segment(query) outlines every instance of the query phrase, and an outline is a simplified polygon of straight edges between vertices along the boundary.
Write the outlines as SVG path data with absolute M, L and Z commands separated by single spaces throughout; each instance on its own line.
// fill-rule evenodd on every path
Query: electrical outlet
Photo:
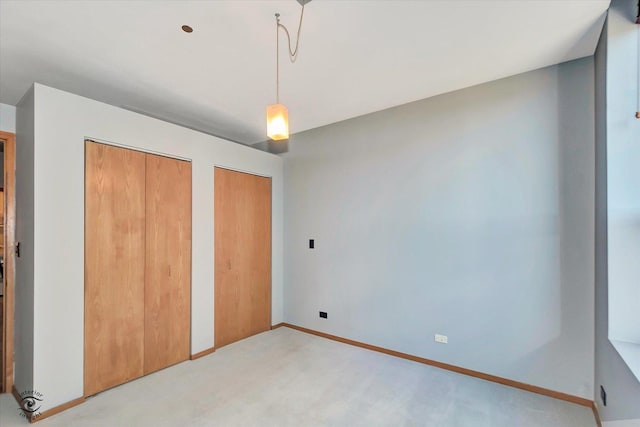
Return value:
M 327 312 L 320 311 L 319 313 L 319 317 L 322 318 L 328 319 L 326 318 L 328 318 L 327 313 Z
M 448 337 L 444 335 L 436 334 L 435 333 L 435 338 L 434 340 L 439 343 L 447 344 L 448 342 Z
M 607 395 L 605 390 L 603 386 L 601 384 L 600 389 L 600 394 L 602 402 L 604 406 L 607 406 Z

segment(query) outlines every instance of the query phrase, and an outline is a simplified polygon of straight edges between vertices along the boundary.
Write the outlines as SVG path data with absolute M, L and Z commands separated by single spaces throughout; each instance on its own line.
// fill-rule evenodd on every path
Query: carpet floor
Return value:
M 225 347 L 210 355 L 194 361 L 188 361 L 96 395 L 80 405 L 36 423 L 40 427 L 67 426 L 373 426 L 494 427 L 596 427 L 591 408 L 585 407 L 344 344 L 296 331 L 285 327 L 261 334 Z M 19 414 L 18 405 L 10 394 L 0 395 L 0 427 L 24 426 L 28 423 Z

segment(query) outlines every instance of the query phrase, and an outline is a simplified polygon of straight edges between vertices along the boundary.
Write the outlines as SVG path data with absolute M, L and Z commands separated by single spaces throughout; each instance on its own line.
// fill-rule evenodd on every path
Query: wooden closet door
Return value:
M 84 393 L 88 396 L 141 376 L 143 372 L 144 315 L 145 187 L 145 154 L 134 151 L 87 141 L 85 145 L 85 268 Z
M 215 348 L 220 347 L 258 333 L 269 330 L 271 326 L 271 179 L 254 175 L 219 168 L 215 168 L 214 181 L 215 261 Z
M 188 359 L 190 354 L 191 256 L 191 163 L 174 159 L 148 154 L 146 160 L 146 220 L 145 303 L 145 347 L 144 370 L 146 374 Z

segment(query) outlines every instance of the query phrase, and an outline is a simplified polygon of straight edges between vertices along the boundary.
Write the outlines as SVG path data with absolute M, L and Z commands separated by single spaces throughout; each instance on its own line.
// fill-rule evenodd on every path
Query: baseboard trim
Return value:
M 85 401 L 85 397 L 81 397 L 68 402 L 57 406 L 42 413 L 36 417 L 29 419 L 30 423 L 34 423 L 42 420 L 49 417 L 57 414 L 70 408 L 81 404 Z
M 21 398 L 19 393 L 14 384 L 13 386 L 12 384 L 11 392 L 13 396 L 18 404 L 19 405 L 21 405 Z
M 592 408 L 594 404 L 592 400 L 524 383 L 469 369 L 412 355 L 356 341 L 325 333 L 287 323 L 282 325 L 300 331 L 332 340 L 374 351 L 401 358 L 455 372 L 512 387 L 539 394 L 565 401 Z
M 282 322 L 271 326 L 271 330 L 277 329 L 284 326 L 287 326 L 287 324 Z
M 596 403 L 593 400 L 591 403 L 591 407 L 598 427 L 602 427 L 602 423 L 598 410 Z
M 210 348 L 194 354 L 190 356 L 190 360 L 195 360 L 213 353 L 215 352 L 215 347 L 212 347 Z
M 51 416 L 55 415 L 72 407 L 79 405 L 85 401 L 85 397 L 81 397 L 65 403 L 52 408 L 41 413 L 34 417 L 28 417 L 28 420 L 31 424 L 47 418 Z M 20 408 L 22 399 L 20 394 L 14 385 L 12 388 L 12 393 Z

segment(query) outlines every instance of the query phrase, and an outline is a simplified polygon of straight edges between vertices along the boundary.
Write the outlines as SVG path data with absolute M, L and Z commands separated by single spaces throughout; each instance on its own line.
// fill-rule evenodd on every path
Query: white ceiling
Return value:
M 169 0 L 56 0 L 28 1 L 0 0 L 0 102 L 15 105 L 34 81 L 151 115 L 248 144 L 265 140 L 265 105 L 275 102 L 275 12 L 280 12 L 282 21 L 295 34 L 301 6 L 294 0 L 215 0 L 205 1 Z M 289 63 L 281 32 L 281 101 L 289 107 L 292 133 L 299 132 L 431 96 L 593 54 L 610 0 L 314 0 L 306 6 L 298 60 L 295 64 Z M 179 29 L 185 23 L 195 28 L 189 35 Z

